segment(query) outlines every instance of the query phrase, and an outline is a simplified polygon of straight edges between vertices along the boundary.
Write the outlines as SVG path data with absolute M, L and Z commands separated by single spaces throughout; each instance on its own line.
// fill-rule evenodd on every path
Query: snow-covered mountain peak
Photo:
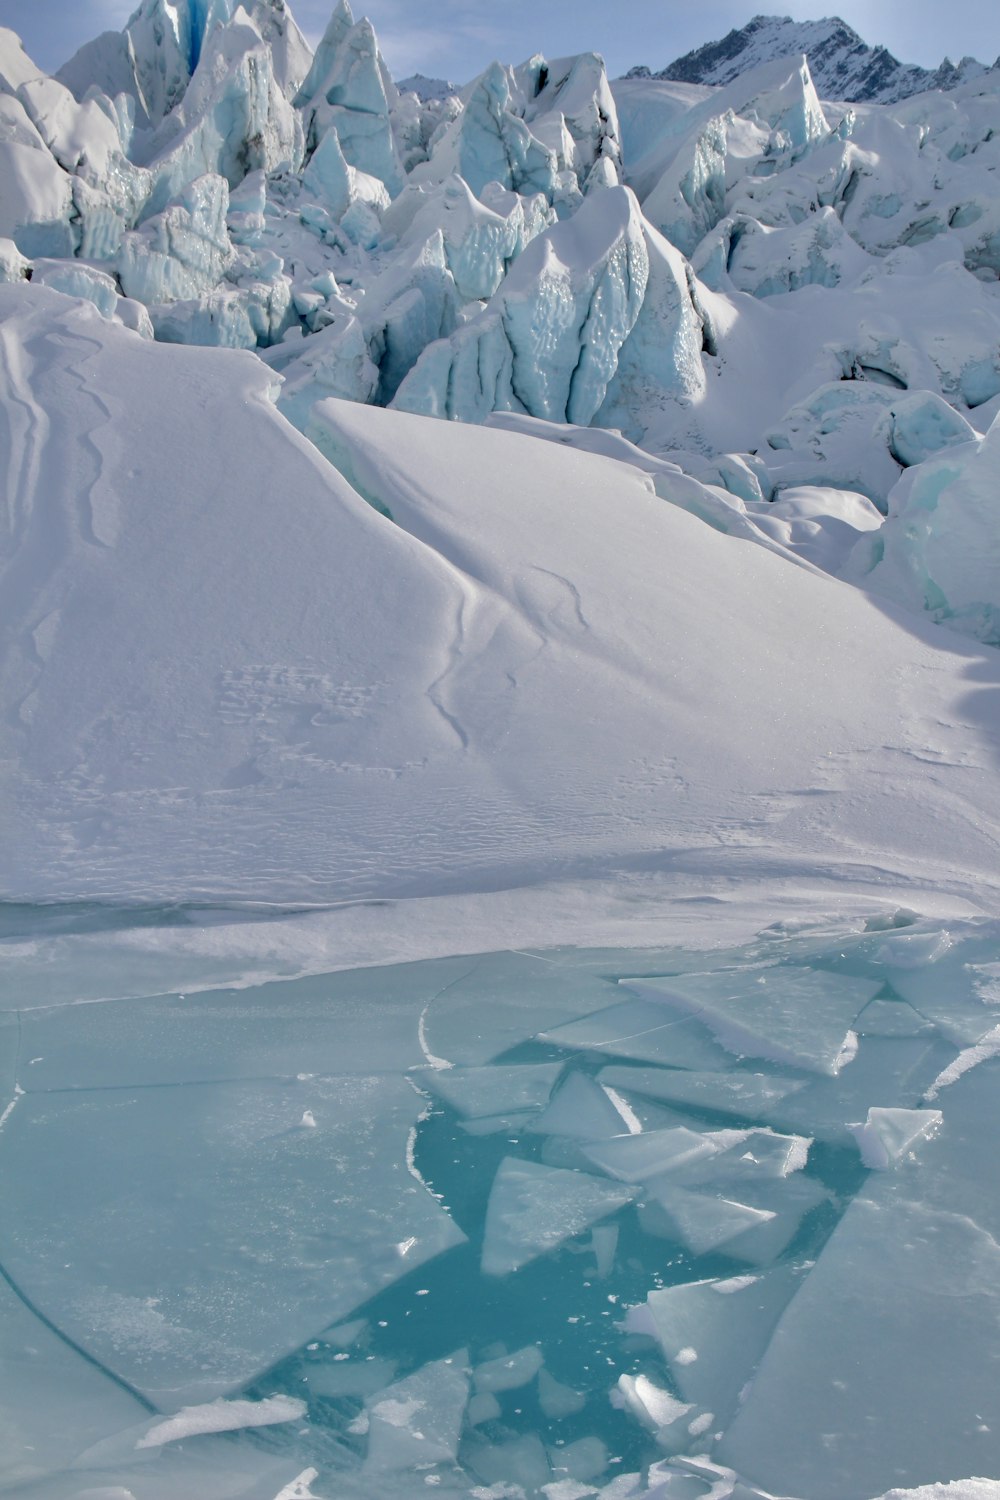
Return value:
M 947 59 L 935 70 L 899 62 L 884 46 L 869 46 L 854 29 L 836 15 L 814 21 L 797 21 L 787 16 L 755 15 L 745 26 L 731 30 L 724 38 L 706 44 L 674 60 L 657 73 L 640 66 L 627 76 L 650 76 L 660 79 L 708 85 L 726 85 L 749 69 L 772 59 L 806 53 L 816 87 L 822 97 L 855 102 L 891 103 L 932 88 L 950 89 L 987 70 L 983 64 L 966 57 L 957 66 Z

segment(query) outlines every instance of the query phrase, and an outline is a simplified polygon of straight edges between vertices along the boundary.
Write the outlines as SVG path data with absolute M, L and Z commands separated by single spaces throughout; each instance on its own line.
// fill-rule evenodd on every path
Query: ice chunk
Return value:
M 523 1066 L 470 1068 L 456 1068 L 430 1071 L 419 1075 L 419 1083 L 430 1090 L 466 1118 L 478 1119 L 510 1111 L 541 1110 L 547 1104 L 553 1087 L 564 1065 L 558 1062 Z
M 850 1144 L 849 1122 L 863 1119 L 870 1107 L 913 1107 L 950 1055 L 949 1049 L 922 1036 L 910 1037 L 864 1036 L 852 1064 L 835 1079 L 821 1079 L 775 1103 L 771 1117 L 777 1127 L 805 1131 L 819 1139 Z
M 936 1475 L 995 1470 L 998 1460 L 998 1401 L 992 1370 L 1000 1323 L 1000 1254 L 995 1241 L 968 1218 L 896 1197 L 855 1198 L 777 1327 L 744 1402 L 715 1453 L 720 1462 L 732 1465 L 750 1482 L 776 1494 L 808 1494 L 821 1500 L 882 1494 L 888 1487 L 924 1484 Z M 961 1295 L 956 1296 L 955 1266 L 961 1267 Z M 892 1183 L 896 1174 L 885 1174 L 874 1181 Z
M 619 427 L 627 437 L 639 442 L 662 420 L 665 407 L 682 412 L 702 398 L 706 389 L 706 375 L 701 353 L 706 344 L 705 321 L 694 300 L 686 263 L 677 250 L 643 219 L 643 232 L 648 260 L 648 276 L 641 310 L 619 353 L 616 368 L 597 418 L 600 427 Z
M 775 1217 L 774 1212 L 718 1196 L 694 1192 L 676 1185 L 666 1177 L 646 1184 L 639 1205 L 640 1223 L 646 1231 L 668 1238 L 676 1238 L 698 1255 L 723 1247 L 746 1231 L 760 1227 Z
M 858 1015 L 857 1030 L 863 1036 L 899 1037 L 928 1036 L 933 1030 L 932 1023 L 922 1016 L 910 1005 L 901 1000 L 875 999 Z
M 0 238 L 0 284 L 16 283 L 25 280 L 31 263 L 22 255 L 13 241 L 8 238 Z
M 465 1237 L 406 1167 L 406 1142 L 421 1103 L 404 1078 L 382 1075 L 282 1083 L 264 1081 L 32 1095 L 22 1098 L 5 1126 L 5 1200 L 10 1221 L 5 1262 L 28 1294 L 82 1348 L 165 1409 L 202 1402 L 231 1390 L 329 1323 L 347 1316 L 371 1295 Z M 55 1204 L 45 1175 L 37 1170 L 38 1153 L 62 1164 L 63 1186 Z M 313 1111 L 315 1128 L 300 1127 L 304 1107 Z
M 750 1179 L 773 1178 L 783 1179 L 803 1169 L 807 1162 L 811 1139 L 800 1135 L 783 1135 L 770 1130 L 747 1131 L 715 1164 L 722 1171 L 743 1175 Z M 705 1170 L 710 1171 L 712 1167 L 706 1166 Z
M 586 1395 L 559 1382 L 543 1367 L 538 1373 L 538 1387 L 539 1403 L 544 1415 L 551 1420 L 559 1420 L 578 1413 L 586 1404 Z
M 497 1392 L 520 1388 L 529 1383 L 542 1368 L 543 1356 L 538 1345 L 528 1345 L 512 1354 L 503 1355 L 479 1365 L 474 1370 L 474 1385 L 477 1392 Z
M 154 1448 L 198 1435 L 274 1425 L 299 1420 L 305 1417 L 308 1408 L 304 1401 L 284 1395 L 277 1395 L 260 1401 L 240 1400 L 220 1400 L 200 1406 L 184 1407 L 170 1418 L 153 1423 L 136 1444 L 137 1449 Z
M 76 216 L 72 179 L 57 163 L 17 98 L 0 92 L 0 235 L 13 241 L 19 252 L 27 256 L 69 256 L 75 253 L 81 242 L 74 222 Z
M 655 1431 L 671 1426 L 692 1411 L 691 1405 L 678 1400 L 643 1374 L 635 1376 L 624 1374 L 619 1377 L 617 1388 L 624 1406 L 645 1426 Z
M 560 1446 L 551 1446 L 548 1451 L 553 1473 L 569 1475 L 572 1480 L 585 1481 L 594 1480 L 607 1469 L 610 1456 L 607 1447 L 599 1438 L 591 1436 Z M 553 1486 L 547 1486 L 545 1492 L 548 1500 L 560 1500 L 558 1489 L 553 1496 Z M 590 1490 L 585 1490 L 583 1494 L 590 1494 Z
M 856 280 L 871 263 L 871 259 L 846 232 L 834 207 L 825 205 L 799 223 L 775 228 L 743 214 L 723 221 L 716 230 L 725 245 L 727 273 L 733 285 L 760 298 L 787 293 L 808 285 L 831 287 Z M 695 269 L 700 273 L 706 257 L 713 252 L 712 237 L 697 248 Z
M 705 1135 L 681 1127 L 619 1136 L 608 1140 L 584 1146 L 583 1155 L 607 1174 L 628 1182 L 640 1182 L 717 1153 L 720 1147 Z
M 486 300 L 494 295 L 510 265 L 532 239 L 554 222 L 554 215 L 541 195 L 526 199 L 515 193 L 498 194 L 494 205 L 478 200 L 461 177 L 454 174 L 438 187 L 408 186 L 384 219 L 385 232 L 401 232 L 403 245 L 423 244 L 432 233 L 442 232 L 447 262 L 462 299 Z
M 539 1493 L 553 1477 L 546 1451 L 538 1435 L 531 1434 L 490 1445 L 479 1438 L 463 1446 L 463 1460 L 490 1488 L 484 1492 L 492 1497 L 499 1496 Z
M 741 1285 L 731 1290 L 717 1280 L 703 1280 L 650 1291 L 644 1306 L 630 1313 L 628 1326 L 633 1326 L 633 1312 L 644 1313 L 670 1367 L 672 1377 L 684 1400 L 714 1413 L 723 1428 L 737 1408 L 740 1393 L 765 1350 L 777 1322 L 802 1281 L 802 1270 L 785 1266 L 739 1280 Z M 635 1321 L 637 1331 L 645 1325 Z
M 943 1116 L 939 1110 L 921 1110 L 891 1109 L 874 1107 L 869 1109 L 866 1123 L 851 1127 L 857 1139 L 864 1166 L 874 1169 L 887 1169 L 918 1141 L 926 1137 L 941 1124 Z
M 610 1066 L 600 1072 L 598 1079 L 605 1086 L 637 1091 L 658 1100 L 696 1107 L 749 1119 L 765 1116 L 781 1101 L 803 1089 L 803 1081 L 741 1070 L 727 1073 Z
M 583 1141 L 598 1140 L 621 1134 L 628 1123 L 607 1092 L 583 1073 L 573 1072 L 568 1077 L 551 1102 L 540 1115 L 530 1121 L 528 1127 L 531 1132 L 569 1137 Z
M 511 71 L 495 62 L 477 79 L 469 91 L 464 110 L 432 145 L 430 159 L 416 168 L 413 175 L 416 181 L 441 181 L 457 171 L 475 194 L 479 194 L 486 184 L 493 181 L 517 192 L 541 192 L 550 197 L 554 194 L 559 166 L 557 152 L 534 134 L 519 113 L 518 84 Z
M 487 1208 L 482 1259 L 483 1274 L 502 1276 L 516 1270 L 529 1261 L 552 1250 L 631 1201 L 637 1191 L 630 1186 L 615 1184 L 586 1174 L 505 1158 L 496 1174 Z
M 698 1021 L 664 1014 L 663 1006 L 641 999 L 610 1006 L 606 1009 L 540 1033 L 539 1039 L 561 1047 L 607 1053 L 614 1056 L 678 1067 L 698 1069 L 725 1067 L 729 1060 L 724 1050 L 712 1041 Z
M 851 978 L 810 969 L 776 967 L 763 970 L 749 970 L 622 981 L 626 986 L 646 998 L 661 1000 L 674 1009 L 695 1014 L 728 1050 L 835 1076 L 841 1068 L 846 1036 L 859 1012 L 882 986 L 877 980 Z
M 323 137 L 312 156 L 302 176 L 303 187 L 316 195 L 335 220 L 341 220 L 350 207 L 358 203 L 366 204 L 380 214 L 389 206 L 389 195 L 382 181 L 349 165 L 344 156 L 335 126 L 331 126 Z
M 466 1411 L 466 1417 L 470 1426 L 476 1426 L 488 1421 L 494 1421 L 499 1420 L 502 1414 L 502 1407 L 494 1394 L 487 1392 L 473 1394 L 469 1400 Z
M 456 1460 L 459 1438 L 469 1393 L 469 1374 L 467 1354 L 462 1351 L 447 1358 L 433 1362 L 367 1400 L 368 1432 L 368 1452 L 364 1468 L 367 1474 L 389 1473 Z

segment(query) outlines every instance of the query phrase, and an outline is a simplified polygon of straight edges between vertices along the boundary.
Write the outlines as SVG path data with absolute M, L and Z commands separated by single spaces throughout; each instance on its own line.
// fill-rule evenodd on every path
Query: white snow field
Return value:
M 0 1494 L 27 1500 L 786 1500 L 1000 1500 L 1000 651 L 1000 70 L 961 65 L 936 89 L 884 105 L 821 101 L 804 57 L 768 58 L 716 88 L 639 76 L 610 84 L 598 55 L 491 65 L 467 86 L 391 78 L 371 26 L 340 3 L 314 55 L 282 0 L 145 0 L 122 32 L 101 35 L 49 79 L 0 31 Z

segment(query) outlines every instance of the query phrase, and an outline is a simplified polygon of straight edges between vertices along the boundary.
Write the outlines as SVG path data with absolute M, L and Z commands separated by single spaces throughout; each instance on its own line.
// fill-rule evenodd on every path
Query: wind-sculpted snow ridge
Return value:
M 6 278 L 30 272 L 162 341 L 255 349 L 284 383 L 280 409 L 316 443 L 327 441 L 313 411 L 329 395 L 479 424 L 495 413 L 618 429 L 652 455 L 674 455 L 694 478 L 738 459 L 770 501 L 794 493 L 798 516 L 826 513 L 835 528 L 845 490 L 885 510 L 899 476 L 933 456 L 937 433 L 985 433 L 1000 401 L 1000 222 L 996 184 L 1000 86 L 995 70 L 886 106 L 822 106 L 806 58 L 751 52 L 757 64 L 715 88 L 635 77 L 610 85 L 597 55 L 492 65 L 464 88 L 399 92 L 371 27 L 341 0 L 313 58 L 282 0 L 204 5 L 147 0 L 121 34 L 107 33 L 48 80 L 5 32 L 0 63 L 0 221 Z M 944 401 L 955 415 L 930 422 L 915 444 L 899 437 L 903 398 L 916 410 Z M 985 599 L 948 613 L 951 625 L 981 634 Z
M 753 499 L 754 471 L 732 458 L 695 480 L 604 433 L 610 457 L 528 437 L 325 399 L 311 407 L 311 445 L 277 414 L 274 378 L 251 353 L 162 347 L 52 289 L 22 284 L 0 288 L 10 516 L 4 546 L 4 888 L 42 898 L 131 891 L 158 900 L 204 893 L 296 899 L 443 891 L 541 877 L 578 862 L 685 864 L 758 858 L 854 873 L 870 865 L 967 891 L 996 875 L 995 808 L 987 747 L 992 733 L 988 693 L 970 722 L 964 673 L 994 673 L 977 652 L 799 561 L 796 546 L 809 512 Z M 828 566 L 873 520 L 845 505 L 827 535 Z M 910 816 L 916 784 L 938 820 L 932 846 Z M 931 791 L 919 779 L 928 734 L 940 763 Z

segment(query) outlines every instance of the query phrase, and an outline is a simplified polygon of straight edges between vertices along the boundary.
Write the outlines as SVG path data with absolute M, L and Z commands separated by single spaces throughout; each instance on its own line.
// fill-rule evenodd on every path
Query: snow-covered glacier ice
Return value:
M 938 90 L 886 106 L 821 100 L 806 57 L 772 59 L 718 88 L 608 75 L 597 53 L 490 61 L 465 85 L 393 78 L 372 24 L 340 0 L 314 53 L 282 0 L 144 0 L 121 32 L 104 33 L 50 78 L 0 30 L 0 1492 L 30 1500 L 711 1500 L 998 1500 L 996 1096 L 1000 1035 L 996 450 L 1000 381 L 996 182 L 1000 72 L 963 66 Z

